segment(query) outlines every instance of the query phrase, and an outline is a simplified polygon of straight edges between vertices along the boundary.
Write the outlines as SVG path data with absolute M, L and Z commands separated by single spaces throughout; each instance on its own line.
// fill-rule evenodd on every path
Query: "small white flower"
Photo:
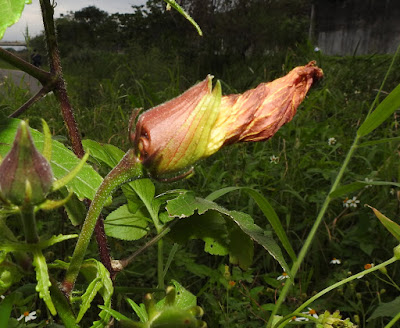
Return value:
M 352 199 L 347 200 L 347 202 L 349 206 L 346 207 L 352 207 L 357 208 L 357 204 L 361 203 L 360 202 L 355 195 Z
M 271 165 L 272 163 L 274 164 L 278 164 L 279 160 L 279 157 L 278 157 L 274 155 L 273 155 L 271 156 L 270 157 L 270 161 Z
M 313 309 L 309 307 L 308 306 L 308 311 L 306 312 L 302 312 L 302 313 L 313 317 L 317 319 L 318 319 L 319 316 L 318 316 L 317 312 Z
M 349 208 L 350 204 L 349 206 L 349 198 L 347 197 L 342 201 L 343 203 L 343 207 Z
M 368 263 L 364 265 L 364 270 L 368 270 L 374 267 L 375 266 L 374 263 Z M 357 277 L 357 279 L 360 279 L 364 277 L 364 275 L 360 275 L 362 276 Z
M 277 279 L 278 280 L 282 280 L 290 278 L 289 277 L 289 275 L 285 272 L 283 272 L 282 275 L 278 276 Z
M 373 179 L 366 178 L 363 180 L 367 183 L 373 182 Z M 371 184 L 367 184 L 365 187 L 365 188 L 369 188 L 373 186 Z
M 37 318 L 36 313 L 36 311 L 28 312 L 30 311 L 26 311 L 16 320 L 21 321 L 23 319 L 25 319 L 25 322 L 32 321 L 30 320 L 35 320 Z
M 330 264 L 339 265 L 341 264 L 341 260 L 339 259 L 333 258 L 330 262 Z
M 288 321 L 290 322 L 295 321 L 299 322 L 304 321 L 309 321 L 309 319 L 304 317 L 298 317 L 294 316 Z
M 320 49 L 317 45 L 314 49 L 314 52 L 319 52 L 320 50 Z
M 390 194 L 393 195 L 395 195 L 395 189 L 393 188 L 390 189 Z
M 337 141 L 336 138 L 332 137 L 328 139 L 328 145 L 331 146 L 335 145 Z
M 360 94 L 362 92 L 358 90 L 356 90 L 355 89 L 354 94 Z
M 3 299 L 1 300 L 5 299 L 5 296 L 4 295 L 0 295 L 0 299 Z

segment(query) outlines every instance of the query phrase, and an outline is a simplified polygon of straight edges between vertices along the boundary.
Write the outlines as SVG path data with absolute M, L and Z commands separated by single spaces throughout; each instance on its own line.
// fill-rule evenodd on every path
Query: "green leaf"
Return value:
M 247 234 L 245 234 L 236 224 L 232 224 L 229 235 L 230 243 L 229 242 L 230 258 L 230 263 L 238 265 L 242 268 L 246 269 L 250 267 L 253 262 L 254 248 L 254 244 Z
M 394 317 L 399 313 L 400 305 L 400 296 L 396 298 L 393 301 L 385 303 L 380 303 L 372 314 L 368 319 L 367 321 L 368 321 L 381 317 Z
M 111 315 L 116 319 L 119 321 L 123 320 L 126 321 L 132 321 L 132 320 L 120 313 L 110 308 L 104 307 L 106 306 L 99 305 L 99 308 L 106 312 L 107 312 Z
M 285 249 L 294 262 L 296 260 L 296 256 L 279 218 L 275 211 L 271 205 L 265 197 L 257 191 L 251 188 L 245 187 L 228 187 L 216 191 L 207 196 L 206 199 L 210 200 L 214 200 L 222 196 L 227 193 L 238 190 L 242 190 L 252 197 L 268 220 L 282 244 Z
M 67 184 L 67 188 L 70 190 L 72 189 L 77 196 L 81 199 L 87 198 L 92 200 L 98 187 L 99 187 L 103 179 L 92 167 L 87 164 L 85 164 L 76 177 Z M 80 160 L 76 155 L 62 144 L 54 140 L 52 142 L 52 159 L 50 163 L 55 177 L 59 179 L 63 177 L 77 166 Z M 0 121 L 0 155 L 4 157 L 11 148 L 20 120 L 16 119 L 4 119 Z M 36 130 L 30 128 L 30 131 L 35 144 L 39 150 L 43 149 L 44 142 L 44 138 L 43 134 Z
M 200 28 L 196 22 L 193 19 L 177 2 L 173 0 L 164 0 L 165 2 L 175 9 L 189 21 L 196 29 L 199 35 L 202 36 L 203 34 Z
M 341 196 L 350 194 L 366 186 L 364 184 L 360 182 L 353 182 L 353 183 L 337 187 L 334 191 L 330 193 L 329 197 L 332 198 L 337 198 Z
M 383 143 L 391 142 L 395 141 L 396 142 L 400 141 L 400 137 L 395 137 L 391 138 L 385 138 L 377 140 L 373 140 L 362 143 L 357 146 L 358 147 L 360 148 L 361 147 L 371 146 Z
M 89 282 L 97 281 L 95 284 L 90 283 L 88 288 L 87 293 L 85 291 L 85 297 L 83 300 L 78 318 L 82 317 L 90 307 L 90 305 L 95 295 L 94 293 L 98 291 L 101 295 L 103 299 L 104 307 L 109 309 L 111 306 L 111 299 L 114 291 L 112 282 L 109 271 L 105 268 L 103 264 L 98 261 L 94 259 L 89 259 L 83 262 L 81 269 L 81 273 L 85 276 L 85 279 Z M 99 313 L 101 320 L 93 322 L 92 328 L 103 327 L 105 323 L 107 323 L 110 317 L 110 313 L 104 310 Z M 101 286 L 97 284 L 100 282 Z
M 140 321 L 141 322 L 143 323 L 148 321 L 148 315 L 145 308 L 143 304 L 142 305 L 142 306 L 139 305 L 131 299 L 127 298 L 126 300 L 132 308 L 138 317 L 139 317 Z
M 0 305 L 0 327 L 6 327 L 5 323 L 7 323 L 11 315 L 11 312 L 13 308 L 13 305 L 20 301 L 23 297 L 23 294 L 19 292 L 16 291 L 8 295 L 1 301 Z
M 49 288 L 51 286 L 46 260 L 43 254 L 41 249 L 36 247 L 32 247 L 31 251 L 33 254 L 33 266 L 35 267 L 37 284 L 36 290 L 39 294 L 40 298 L 42 298 L 46 304 L 49 310 L 53 316 L 57 314 L 57 312 L 53 303 L 50 295 Z
M 16 23 L 20 18 L 25 5 L 26 4 L 30 4 L 32 0 L 0 0 L 0 39 L 2 39 L 7 28 L 8 27 Z
M 363 123 L 358 129 L 357 134 L 360 138 L 364 136 L 371 132 L 378 127 L 391 115 L 400 107 L 400 83 L 377 107 L 366 119 Z
M 82 141 L 85 151 L 89 151 L 90 155 L 97 160 L 101 161 L 107 165 L 111 168 L 115 167 L 123 157 L 125 153 L 118 148 L 110 144 L 101 144 L 93 140 L 87 139 Z
M 180 283 L 175 280 L 171 280 L 176 290 L 176 295 L 174 305 L 175 306 L 180 309 L 185 310 L 189 309 L 197 305 L 197 299 L 195 295 L 194 295 L 183 287 Z M 164 307 L 165 302 L 165 297 L 156 304 L 156 308 L 160 310 Z
M 194 214 L 197 209 L 199 216 L 209 210 L 214 210 L 222 214 L 227 218 L 231 220 L 238 225 L 239 228 L 253 240 L 255 241 L 265 248 L 280 264 L 286 272 L 290 271 L 283 257 L 281 250 L 278 245 L 273 239 L 270 233 L 265 231 L 255 224 L 253 220 L 249 215 L 239 212 L 226 210 L 226 209 L 208 200 L 194 197 L 193 193 L 186 193 L 173 200 L 167 201 L 167 210 L 170 216 L 173 216 L 181 218 L 188 217 Z
M 148 225 L 148 220 L 145 215 L 140 209 L 133 213 L 130 212 L 127 205 L 124 205 L 109 214 L 104 222 L 105 230 L 106 234 L 111 237 L 123 240 L 127 240 L 131 241 L 140 239 L 146 235 L 148 231 L 147 227 Z
M 53 279 L 51 279 L 50 294 L 51 292 L 53 302 L 57 311 L 58 316 L 60 317 L 65 327 L 70 328 L 79 328 L 77 323 L 73 312 L 71 308 L 71 304 L 67 300 L 67 299 L 58 286 L 57 282 Z
M 81 301 L 82 301 L 80 308 L 80 310 L 76 319 L 76 322 L 79 323 L 87 311 L 90 307 L 91 303 L 99 291 L 103 286 L 103 284 L 100 277 L 98 277 L 93 280 L 90 283 L 85 292 L 81 297 Z
M 373 207 L 366 205 L 369 207 L 373 210 L 374 213 L 380 221 L 391 234 L 399 241 L 400 241 L 400 225 L 399 225 L 393 221 L 388 218 L 379 211 Z

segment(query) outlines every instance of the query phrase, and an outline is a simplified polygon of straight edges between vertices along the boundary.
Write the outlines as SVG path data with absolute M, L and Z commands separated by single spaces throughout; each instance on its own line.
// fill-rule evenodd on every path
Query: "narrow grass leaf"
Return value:
M 378 127 L 392 114 L 400 107 L 400 83 L 377 107 L 366 119 L 363 123 L 358 129 L 357 134 L 360 138 L 364 136 L 371 132 Z
M 358 145 L 359 148 L 362 147 L 372 146 L 377 145 L 383 143 L 394 142 L 398 142 L 400 141 L 400 137 L 394 137 L 392 138 L 385 138 L 377 140 L 373 140 L 362 143 Z
M 203 34 L 201 29 L 199 26 L 189 14 L 175 1 L 173 0 L 164 0 L 164 1 L 176 10 L 192 24 L 196 29 L 199 35 L 202 36 Z
M 365 187 L 365 184 L 361 182 L 354 182 L 349 184 L 340 186 L 330 193 L 329 197 L 333 199 L 333 198 L 337 198 L 343 196 L 343 195 L 347 195 L 349 194 Z
M 399 225 L 393 221 L 388 218 L 379 211 L 373 207 L 366 205 L 369 207 L 373 210 L 374 213 L 380 221 L 391 234 L 400 242 L 400 225 Z

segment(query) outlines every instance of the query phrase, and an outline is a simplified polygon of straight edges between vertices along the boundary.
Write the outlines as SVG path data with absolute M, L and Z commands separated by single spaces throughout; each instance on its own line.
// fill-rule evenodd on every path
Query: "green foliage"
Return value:
M 31 0 L 0 0 L 0 6 L 1 10 L 0 11 L 0 39 L 2 39 L 6 29 L 18 21 L 21 15 L 25 5 L 31 3 Z

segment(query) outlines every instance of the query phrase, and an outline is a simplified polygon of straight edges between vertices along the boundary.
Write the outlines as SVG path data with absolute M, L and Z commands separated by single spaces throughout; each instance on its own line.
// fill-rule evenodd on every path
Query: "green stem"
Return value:
M 316 300 L 327 293 L 353 280 L 358 279 L 363 276 L 380 269 L 381 268 L 389 265 L 397 261 L 397 257 L 393 257 L 386 261 L 367 270 L 362 271 L 358 273 L 340 281 L 326 288 L 315 295 L 309 299 L 305 302 L 292 313 L 286 316 L 279 321 L 276 325 L 279 328 L 284 327 L 285 323 L 290 320 L 293 316 L 301 314 L 302 310 L 311 304 Z
M 163 239 L 159 239 L 157 243 L 158 249 L 158 261 L 157 270 L 158 270 L 157 274 L 158 278 L 158 288 L 163 289 L 164 289 L 164 270 L 163 244 Z
M 141 163 L 139 162 L 132 149 L 130 149 L 118 164 L 104 179 L 97 191 L 88 211 L 85 221 L 83 225 L 68 269 L 64 280 L 62 284 L 62 288 L 65 294 L 69 295 L 73 288 L 87 249 L 91 239 L 97 219 L 101 212 L 107 199 L 114 189 L 126 182 L 132 179 L 137 179 L 142 177 L 143 173 Z
M 383 328 L 388 328 L 393 327 L 396 322 L 400 320 L 400 311 L 399 313 Z
M 330 194 L 337 188 L 342 178 L 352 156 L 357 147 L 357 146 L 360 137 L 356 136 L 352 145 L 349 150 L 340 170 L 320 210 L 318 215 L 308 236 L 301 250 L 297 259 L 294 263 L 289 274 L 290 278 L 286 280 L 285 286 L 284 286 L 275 306 L 272 312 L 269 320 L 266 327 L 272 327 L 272 321 L 277 312 L 284 301 L 292 285 L 294 279 L 299 269 L 301 264 L 311 245 L 315 235 L 319 227 L 323 220 L 326 211 L 331 200 Z
M 30 204 L 25 204 L 20 207 L 20 212 L 22 220 L 26 243 L 33 244 L 38 243 L 39 241 L 39 236 L 37 230 L 36 221 L 35 217 L 34 206 Z

